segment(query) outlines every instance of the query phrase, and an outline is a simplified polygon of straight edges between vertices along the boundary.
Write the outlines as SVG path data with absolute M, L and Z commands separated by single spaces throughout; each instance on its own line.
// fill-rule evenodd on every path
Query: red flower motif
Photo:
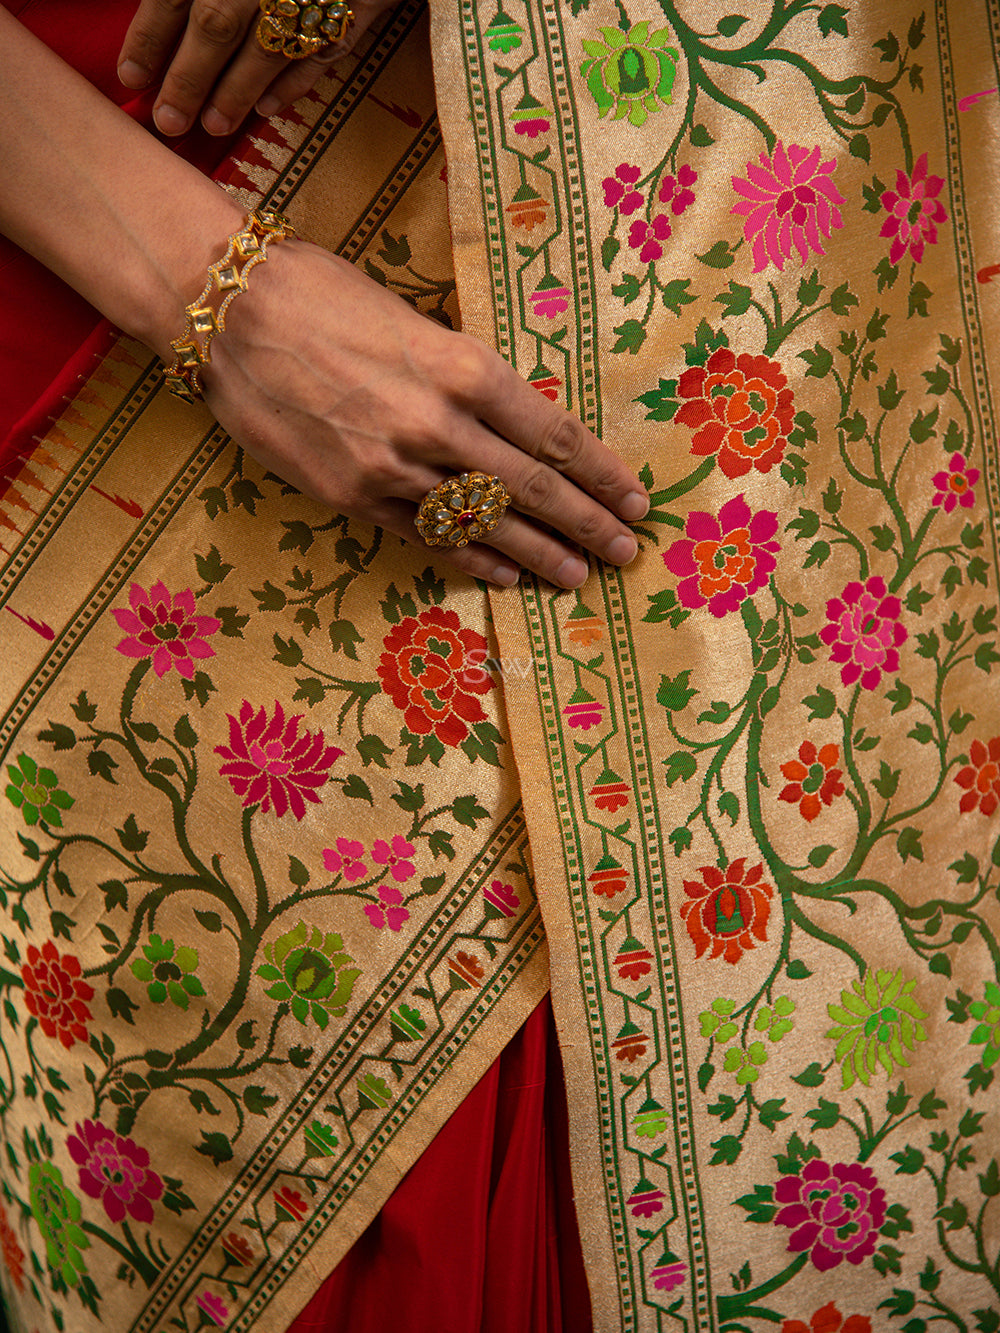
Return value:
M 960 452 L 956 452 L 951 457 L 947 471 L 942 470 L 935 473 L 932 479 L 935 490 L 931 505 L 943 507 L 946 513 L 951 513 L 958 504 L 965 508 L 973 507 L 975 500 L 973 487 L 980 475 L 979 470 L 968 466 L 964 457 Z
M 651 1217 L 662 1210 L 665 1197 L 664 1192 L 643 1176 L 639 1180 L 628 1200 L 628 1206 L 634 1217 L 641 1218 Z
M 513 885 L 494 879 L 489 887 L 483 886 L 483 896 L 486 903 L 486 915 L 488 919 L 509 918 L 515 915 L 520 904 L 520 897 L 514 892 Z
M 38 1018 L 46 1037 L 58 1039 L 68 1051 L 76 1041 L 87 1042 L 88 1036 L 85 1023 L 93 1017 L 85 1002 L 93 998 L 94 990 L 81 976 L 82 970 L 78 958 L 68 954 L 61 956 L 52 941 L 47 941 L 40 951 L 33 945 L 28 947 L 27 962 L 22 968 L 25 1004 L 31 1014 Z
M 781 548 L 774 538 L 778 525 L 777 515 L 770 511 L 751 512 L 742 494 L 727 501 L 716 515 L 701 511 L 691 511 L 687 517 L 684 537 L 676 540 L 662 555 L 668 569 L 680 578 L 676 593 L 682 606 L 694 609 L 707 605 L 713 616 L 721 617 L 738 608 L 741 602 L 765 586 L 776 565 L 775 555 Z
M 947 213 L 938 199 L 944 184 L 943 178 L 927 174 L 927 153 L 917 160 L 912 176 L 898 169 L 896 191 L 888 190 L 881 195 L 881 203 L 889 214 L 880 231 L 880 236 L 893 238 L 889 256 L 890 264 L 897 265 L 908 250 L 916 263 L 922 260 L 925 244 L 937 244 L 937 225 L 947 221 Z
M 683 401 L 674 420 L 695 430 L 690 451 L 696 455 L 718 454 L 719 467 L 731 480 L 744 475 L 753 468 L 765 474 L 783 457 L 794 421 L 793 395 L 780 364 L 766 357 L 742 353 L 737 357 L 729 348 L 720 348 L 711 354 L 705 366 L 690 367 L 679 377 L 677 394 Z
M 653 956 L 634 936 L 628 936 L 623 942 L 620 950 L 614 960 L 614 965 L 617 969 L 619 977 L 623 980 L 637 981 L 650 972 Z
M 970 764 L 962 768 L 953 779 L 964 791 L 959 804 L 960 812 L 965 813 L 978 808 L 983 815 L 992 816 L 1000 804 L 1000 736 L 993 738 L 986 744 L 976 738 L 970 746 Z
M 727 962 L 734 964 L 759 941 L 765 942 L 773 888 L 762 881 L 763 865 L 758 864 L 747 871 L 745 858 L 738 858 L 725 868 L 706 866 L 699 868 L 702 881 L 683 881 L 689 900 L 681 905 L 681 913 L 695 946 L 696 957 L 701 957 L 711 945 L 711 958 L 723 956 Z
M 487 654 L 487 642 L 481 634 L 461 627 L 457 612 L 434 606 L 413 617 L 407 617 L 386 636 L 377 674 L 396 707 L 403 711 L 406 727 L 417 736 L 433 732 L 444 745 L 458 746 L 470 732 L 467 724 L 486 720 L 486 714 L 478 698 L 492 688 L 493 681 L 481 665 Z
M 781 1333 L 871 1333 L 871 1322 L 867 1316 L 853 1315 L 845 1320 L 833 1301 L 813 1313 L 808 1325 L 800 1320 L 783 1320 Z
M 162 1179 L 149 1168 L 149 1152 L 129 1138 L 123 1137 L 98 1122 L 86 1120 L 76 1125 L 76 1134 L 67 1138 L 67 1149 L 72 1159 L 80 1168 L 80 1186 L 90 1198 L 100 1199 L 110 1220 L 116 1223 L 123 1221 L 127 1214 L 139 1223 L 150 1224 L 153 1219 L 152 1203 L 161 1197 L 164 1187 Z
M 252 1247 L 244 1237 L 235 1232 L 230 1232 L 223 1239 L 221 1243 L 222 1249 L 233 1261 L 242 1266 L 249 1266 L 254 1262 L 255 1253 Z
M 119 608 L 112 612 L 119 626 L 128 636 L 117 644 L 118 651 L 132 658 L 151 658 L 157 676 L 162 677 L 173 667 L 186 679 L 194 678 L 194 661 L 216 655 L 207 638 L 219 630 L 221 623 L 217 618 L 196 615 L 194 595 L 189 588 L 172 595 L 162 581 L 158 581 L 148 591 L 133 581 L 129 594 L 130 610 Z
M 603 178 L 604 201 L 607 207 L 612 208 L 617 207 L 623 215 L 630 215 L 643 205 L 643 195 L 631 187 L 638 181 L 641 172 L 639 167 L 628 163 L 621 163 L 615 170 L 615 175 Z
M 16 1235 L 9 1222 L 5 1208 L 0 1202 L 0 1252 L 15 1287 L 19 1292 L 23 1290 L 23 1281 L 25 1253 L 20 1246 Z
M 662 1262 L 651 1270 L 651 1277 L 655 1289 L 668 1292 L 683 1284 L 687 1274 L 687 1264 L 675 1259 L 672 1261 Z
M 594 893 L 611 898 L 626 890 L 628 883 L 628 871 L 610 856 L 605 854 L 588 877 L 588 882 L 592 885 Z
M 839 747 L 833 744 L 827 744 L 818 749 L 811 741 L 805 741 L 799 746 L 798 759 L 781 764 L 781 772 L 790 781 L 779 794 L 779 800 L 798 804 L 800 813 L 808 823 L 818 816 L 823 805 L 829 806 L 835 796 L 843 794 L 842 771 L 834 766 L 839 761 Z
M 590 790 L 589 795 L 594 798 L 594 804 L 597 809 L 603 809 L 613 813 L 628 804 L 630 789 L 629 785 L 620 780 L 596 783 Z
M 679 216 L 695 202 L 695 195 L 692 188 L 698 178 L 697 172 L 687 163 L 680 167 L 676 178 L 672 175 L 667 175 L 662 179 L 658 193 L 660 203 L 670 203 L 671 209 L 675 216 Z
M 636 219 L 631 225 L 629 232 L 629 247 L 640 250 L 639 257 L 642 262 L 652 262 L 660 258 L 663 253 L 662 243 L 671 236 L 672 230 L 666 215 L 659 215 L 650 222 L 643 219 Z
M 880 1229 L 886 1218 L 885 1196 L 872 1169 L 857 1163 L 837 1163 L 832 1166 L 815 1157 L 805 1164 L 800 1175 L 787 1175 L 777 1181 L 774 1193 L 775 1201 L 783 1205 L 773 1219 L 775 1224 L 793 1229 L 787 1249 L 791 1252 L 809 1252 L 812 1263 L 821 1273 L 837 1267 L 845 1260 L 856 1266 L 874 1252 Z
M 279 1214 L 296 1221 L 304 1220 L 310 1210 L 310 1206 L 300 1192 L 286 1185 L 273 1191 L 273 1196 Z
M 479 988 L 484 975 L 484 969 L 476 956 L 464 951 L 457 951 L 455 955 L 449 957 L 448 964 L 452 981 L 459 989 L 472 988 Z
M 286 720 L 281 704 L 276 701 L 273 718 L 269 719 L 263 705 L 255 713 L 250 703 L 244 699 L 238 719 L 229 714 L 230 745 L 214 748 L 226 761 L 219 770 L 229 781 L 245 808 L 258 804 L 265 815 L 272 810 L 280 818 L 290 809 L 298 821 L 305 815 L 305 802 L 320 803 L 317 789 L 327 783 L 329 767 L 345 752 L 334 746 L 327 746 L 322 732 L 299 731 L 300 714 Z
M 402 835 L 397 834 L 393 836 L 391 845 L 385 840 L 376 840 L 372 847 L 372 859 L 376 864 L 388 867 L 391 877 L 400 884 L 415 875 L 415 867 L 412 860 L 416 850 L 414 845 L 407 841 Z
M 645 1055 L 649 1041 L 649 1037 L 630 1021 L 626 1021 L 612 1045 L 617 1060 L 633 1063 Z
M 864 584 L 854 581 L 846 586 L 840 598 L 830 599 L 827 603 L 828 624 L 820 631 L 820 639 L 831 648 L 831 661 L 842 664 L 841 677 L 844 686 L 850 685 L 859 679 L 864 690 L 874 690 L 880 682 L 883 674 L 900 670 L 898 649 L 908 638 L 908 631 L 899 621 L 901 603 L 897 597 L 887 595 L 886 584 L 880 576 L 870 576 Z
M 837 206 L 846 202 L 830 178 L 836 166 L 836 158 L 821 163 L 821 149 L 790 144 L 787 150 L 779 140 L 771 158 L 762 152 L 758 160 L 747 163 L 747 179 L 732 177 L 733 189 L 744 198 L 732 208 L 732 212 L 745 218 L 744 237 L 752 246 L 755 272 L 761 272 L 772 262 L 780 271 L 796 249 L 804 266 L 811 254 L 824 254 L 823 239 L 829 239 L 833 229 L 843 227 L 842 216 Z

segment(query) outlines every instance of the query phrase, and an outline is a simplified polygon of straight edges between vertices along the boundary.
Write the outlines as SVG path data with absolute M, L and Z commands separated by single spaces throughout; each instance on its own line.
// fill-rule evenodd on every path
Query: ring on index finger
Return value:
M 259 44 L 265 51 L 293 60 L 303 59 L 316 54 L 325 47 L 342 39 L 356 20 L 353 11 L 340 0 L 260 0 L 261 15 L 256 28 L 256 37 Z
M 465 472 L 446 479 L 428 491 L 421 501 L 415 522 L 420 535 L 429 546 L 445 546 L 460 548 L 492 531 L 500 521 L 512 499 L 505 485 L 498 477 L 478 472 Z

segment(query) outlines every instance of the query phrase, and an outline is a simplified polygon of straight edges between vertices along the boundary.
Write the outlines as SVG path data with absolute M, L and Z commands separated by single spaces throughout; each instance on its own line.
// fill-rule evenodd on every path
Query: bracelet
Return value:
M 231 236 L 224 255 L 209 267 L 207 283 L 198 298 L 186 307 L 184 333 L 170 343 L 175 356 L 172 364 L 164 370 L 164 381 L 169 390 L 186 401 L 193 402 L 201 397 L 200 369 L 210 362 L 210 345 L 216 334 L 224 330 L 227 309 L 235 297 L 247 289 L 247 278 L 253 268 L 266 260 L 268 243 L 295 236 L 294 228 L 284 215 L 273 210 L 259 209 L 251 212 L 242 228 Z

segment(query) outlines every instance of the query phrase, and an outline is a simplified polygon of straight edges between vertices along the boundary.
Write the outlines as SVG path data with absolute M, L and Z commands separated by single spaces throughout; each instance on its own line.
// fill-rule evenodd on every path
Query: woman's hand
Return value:
M 355 21 L 343 39 L 312 57 L 294 61 L 265 51 L 254 36 L 260 13 L 258 0 L 142 0 L 126 35 L 118 64 L 119 79 L 129 88 L 140 89 L 160 80 L 161 85 L 154 109 L 154 119 L 162 134 L 175 137 L 187 131 L 199 116 L 210 135 L 226 135 L 236 128 L 254 106 L 261 115 L 271 115 L 303 95 L 330 64 L 348 54 L 371 23 L 399 0 L 352 0 Z
M 575 418 L 530 387 L 499 355 L 475 339 L 437 325 L 347 263 L 310 244 L 295 239 L 271 247 L 267 264 L 257 268 L 247 289 L 232 305 L 225 330 L 212 343 L 212 362 L 203 372 L 206 400 L 224 428 L 261 463 L 333 509 L 387 528 L 409 541 L 420 541 L 413 522 L 422 495 L 447 476 L 472 469 L 499 476 L 512 495 L 512 505 L 487 541 L 458 550 L 435 548 L 435 555 L 478 578 L 512 584 L 523 565 L 563 588 L 580 586 L 589 567 L 574 548 L 578 544 L 603 560 L 625 565 L 636 554 L 636 541 L 624 522 L 639 520 L 648 508 L 647 494 L 635 474 Z

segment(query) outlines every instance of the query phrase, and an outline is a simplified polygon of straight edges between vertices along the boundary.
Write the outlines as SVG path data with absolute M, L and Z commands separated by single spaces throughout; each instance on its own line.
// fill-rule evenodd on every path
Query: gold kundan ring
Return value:
M 429 546 L 465 547 L 470 541 L 482 538 L 496 527 L 511 501 L 507 488 L 497 477 L 479 472 L 464 472 L 446 479 L 430 490 L 421 501 L 415 522 L 420 535 Z
M 325 47 L 342 39 L 355 21 L 353 11 L 340 0 L 260 0 L 261 15 L 256 28 L 257 41 L 264 50 L 292 60 L 302 59 L 317 53 Z

